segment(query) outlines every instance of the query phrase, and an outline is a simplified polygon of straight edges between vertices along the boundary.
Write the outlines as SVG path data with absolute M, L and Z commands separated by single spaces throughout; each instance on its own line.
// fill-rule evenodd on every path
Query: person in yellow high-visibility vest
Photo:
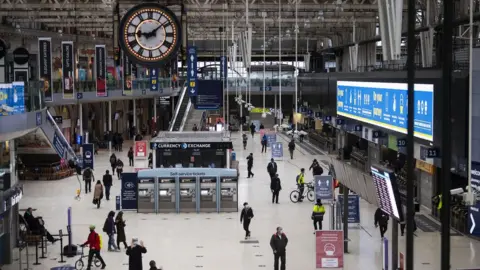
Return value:
M 438 194 L 439 201 L 437 206 L 437 210 L 440 211 L 441 211 L 443 205 L 442 194 L 440 194 L 439 196 Z
M 319 200 L 318 198 L 317 201 L 313 208 L 312 216 L 311 217 L 313 221 L 315 231 L 318 229 L 318 230 L 322 230 L 322 225 L 323 219 L 325 212 L 325 208 L 321 202 L 320 198 Z M 318 223 L 318 227 L 317 226 Z

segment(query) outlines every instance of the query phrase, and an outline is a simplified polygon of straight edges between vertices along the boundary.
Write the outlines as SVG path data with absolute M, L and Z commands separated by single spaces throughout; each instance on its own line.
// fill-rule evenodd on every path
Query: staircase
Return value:
M 183 127 L 184 127 L 187 116 L 192 104 L 190 99 L 186 91 L 187 89 L 186 85 L 185 85 L 182 92 L 181 93 L 179 101 L 175 110 L 175 113 L 169 128 L 169 131 L 183 131 Z
M 201 110 L 191 109 L 187 119 L 183 130 L 186 131 L 192 131 L 194 124 L 195 126 L 195 123 L 200 131 L 201 125 L 201 121 L 204 111 L 205 110 Z
M 43 121 L 41 128 L 49 142 L 52 147 L 59 156 L 67 160 L 76 159 L 76 155 L 73 149 L 65 138 L 63 134 L 58 126 L 55 122 L 51 114 L 47 109 L 47 121 Z

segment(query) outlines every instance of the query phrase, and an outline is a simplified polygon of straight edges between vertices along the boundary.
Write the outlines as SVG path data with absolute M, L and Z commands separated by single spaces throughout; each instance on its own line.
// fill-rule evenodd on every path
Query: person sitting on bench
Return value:
M 33 212 L 33 210 L 30 206 L 25 213 L 24 215 L 25 223 L 26 221 L 28 227 L 32 234 L 37 235 L 44 235 L 46 236 L 48 241 L 52 243 L 54 243 L 60 239 L 58 239 L 54 238 L 45 228 L 43 219 L 40 217 L 34 217 Z

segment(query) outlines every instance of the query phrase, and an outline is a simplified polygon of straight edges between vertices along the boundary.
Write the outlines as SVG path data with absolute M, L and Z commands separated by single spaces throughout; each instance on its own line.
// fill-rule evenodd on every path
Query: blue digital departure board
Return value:
M 337 114 L 343 116 L 398 132 L 407 134 L 407 123 L 408 101 L 407 92 L 408 88 L 406 83 L 357 82 L 353 81 L 337 81 Z M 434 88 L 433 84 L 415 84 L 414 88 L 415 92 L 414 99 L 414 136 L 429 141 L 433 141 L 433 121 L 434 109 L 433 102 Z

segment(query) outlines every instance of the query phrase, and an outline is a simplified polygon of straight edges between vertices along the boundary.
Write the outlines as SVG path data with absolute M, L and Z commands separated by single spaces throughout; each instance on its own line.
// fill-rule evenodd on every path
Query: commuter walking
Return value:
M 85 183 L 85 193 L 91 192 L 91 188 L 92 178 L 94 182 L 94 176 L 92 170 L 88 167 L 84 170 L 83 175 L 83 179 Z
M 123 218 L 123 213 L 121 210 L 117 215 L 115 219 L 115 223 L 117 234 L 117 246 L 119 250 L 120 248 L 120 243 L 123 243 L 125 248 L 126 250 L 128 246 L 126 242 L 126 238 L 125 229 L 126 223 L 124 219 Z
M 269 164 L 267 166 L 267 171 L 269 174 L 271 179 L 272 178 L 276 175 L 278 169 L 277 164 L 272 157 L 271 160 Z
M 278 199 L 280 190 L 282 189 L 281 184 L 281 182 L 278 176 L 278 174 L 275 174 L 274 177 L 271 178 L 271 182 L 270 186 L 272 193 L 272 203 L 274 203 L 278 204 Z
M 114 219 L 115 213 L 114 211 L 110 211 L 105 221 L 104 225 L 103 230 L 108 236 L 108 251 L 121 251 L 115 243 L 115 236 L 116 232 L 115 223 Z
M 126 253 L 127 256 L 129 256 L 129 270 L 138 270 L 143 269 L 142 257 L 142 253 L 143 254 L 147 253 L 147 249 L 144 246 L 143 240 L 139 242 L 137 238 L 133 238 L 132 241 L 131 245 L 127 248 Z
M 274 270 L 279 270 L 279 259 L 281 263 L 281 265 L 280 270 L 285 270 L 286 268 L 286 247 L 288 243 L 288 239 L 287 236 L 283 233 L 283 229 L 281 227 L 277 227 L 276 233 L 272 235 L 270 242 L 270 245 L 273 251 L 274 255 Z
M 290 154 L 292 160 L 293 158 L 293 153 L 295 149 L 295 145 L 296 147 L 294 140 L 295 139 L 293 139 L 289 142 L 288 147 Z
M 133 147 L 130 147 L 130 148 L 127 155 L 129 160 L 129 166 L 134 166 L 134 156 Z
M 376 228 L 379 227 L 381 239 L 382 238 L 383 240 L 385 232 L 387 231 L 388 225 L 389 216 L 384 211 L 379 208 L 378 208 L 375 213 L 374 216 L 374 224 Z
M 261 141 L 262 149 L 262 153 L 266 153 L 267 151 L 268 138 L 267 138 L 266 134 L 264 134 Z
M 117 169 L 117 174 L 118 180 L 121 180 L 121 175 L 123 172 L 123 166 L 124 166 L 123 162 L 119 159 L 117 159 L 116 167 Z
M 247 168 L 248 174 L 247 178 L 253 177 L 254 175 L 254 173 L 252 173 L 253 162 L 254 158 L 253 157 L 253 153 L 249 153 L 251 154 L 247 157 Z
M 245 240 L 247 240 L 251 235 L 249 228 L 251 220 L 254 216 L 252 208 L 249 206 L 247 202 L 246 201 L 243 205 L 244 207 L 242 210 L 240 217 L 240 223 L 244 222 L 243 223 L 243 227 L 245 231 Z
M 400 221 L 401 236 L 404 236 L 404 234 L 406 226 L 406 215 L 404 219 L 401 223 Z M 414 217 L 413 222 L 413 231 L 414 233 L 417 229 L 417 225 Z
M 103 184 L 105 188 L 105 190 L 106 200 L 108 201 L 110 197 L 110 190 L 113 184 L 113 182 L 112 175 L 109 174 L 109 170 L 106 170 L 106 174 L 103 177 Z
M 80 246 L 84 247 L 88 245 L 90 249 L 89 251 L 88 258 L 87 270 L 91 269 L 92 262 L 94 255 L 102 264 L 102 265 L 101 269 L 105 269 L 106 265 L 100 253 L 101 249 L 101 236 L 99 235 L 95 231 L 95 226 L 90 224 L 89 228 L 90 232 L 88 236 L 87 241 L 83 244 Z
M 115 170 L 117 161 L 117 159 L 114 153 L 112 153 L 109 160 L 111 165 L 112 170 L 112 174 L 115 174 Z
M 152 169 L 153 167 L 153 155 L 151 151 L 148 156 L 148 167 Z
M 323 169 L 320 165 L 316 159 L 314 159 L 309 169 L 310 170 L 312 170 L 312 174 L 313 176 L 318 175 L 322 175 L 323 173 Z
M 100 181 L 101 180 L 98 180 L 94 188 L 93 200 L 93 204 L 97 205 L 97 209 L 100 208 L 102 197 L 103 199 L 103 187 Z
M 311 219 L 313 220 L 314 228 L 314 235 L 316 230 L 322 230 L 322 225 L 323 219 L 325 212 L 325 208 L 322 203 L 320 199 L 317 199 L 316 203 L 313 208 Z
M 250 129 L 250 130 L 252 138 L 254 138 L 254 135 L 256 130 L 256 126 L 252 123 L 251 122 Z
M 302 202 L 304 197 L 303 195 L 304 193 L 304 188 L 305 184 L 304 177 L 305 169 L 303 168 L 301 168 L 301 171 L 299 175 L 297 175 L 296 180 L 300 196 L 298 200 L 298 202 Z
M 243 149 L 246 150 L 247 145 L 248 137 L 246 133 L 245 132 L 242 136 L 243 142 Z

